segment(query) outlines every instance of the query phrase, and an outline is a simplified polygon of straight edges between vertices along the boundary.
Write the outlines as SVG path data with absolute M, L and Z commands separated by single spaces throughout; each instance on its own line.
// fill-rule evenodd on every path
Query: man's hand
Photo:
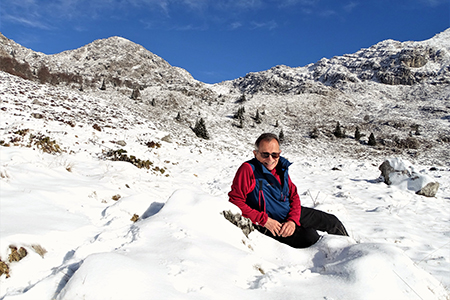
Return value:
M 295 224 L 293 221 L 289 221 L 285 223 L 282 224 L 275 220 L 269 217 L 265 225 L 263 226 L 266 228 L 275 236 L 287 237 L 292 235 L 294 233 L 295 229 Z
M 282 225 L 277 221 L 269 217 L 265 225 L 263 226 L 266 228 L 275 236 L 278 236 L 280 231 L 282 227 Z
M 279 233 L 280 236 L 285 237 L 291 236 L 294 233 L 295 229 L 295 224 L 293 221 L 289 221 L 287 222 L 282 224 L 281 229 Z

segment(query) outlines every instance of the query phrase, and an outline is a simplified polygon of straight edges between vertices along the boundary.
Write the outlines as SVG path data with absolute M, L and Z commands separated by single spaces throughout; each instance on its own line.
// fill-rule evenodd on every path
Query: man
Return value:
M 300 200 L 296 187 L 292 182 L 288 173 L 288 168 L 291 164 L 288 160 L 280 156 L 281 152 L 279 139 L 275 134 L 264 133 L 255 142 L 254 158 L 242 164 L 235 175 L 229 195 L 229 201 L 240 208 L 243 216 L 250 219 L 258 231 L 295 248 L 305 248 L 315 244 L 320 237 L 316 230 L 324 231 L 333 234 L 348 236 L 346 229 L 340 221 L 333 215 L 317 210 L 301 206 Z

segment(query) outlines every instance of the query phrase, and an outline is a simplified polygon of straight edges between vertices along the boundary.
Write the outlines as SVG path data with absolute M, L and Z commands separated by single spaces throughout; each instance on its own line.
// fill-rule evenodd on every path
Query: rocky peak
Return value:
M 46 74 L 50 73 L 57 77 L 75 78 L 78 83 L 86 82 L 97 85 L 104 80 L 115 86 L 124 84 L 129 87 L 142 87 L 156 85 L 169 85 L 176 84 L 193 85 L 198 84 L 188 72 L 183 69 L 171 66 L 167 61 L 147 50 L 143 47 L 124 38 L 115 36 L 110 38 L 97 40 L 78 49 L 65 51 L 57 54 L 48 55 L 30 50 L 1 35 L 0 40 L 0 54 L 3 53 L 3 57 L 13 58 L 19 63 L 25 63 L 30 66 L 32 73 L 37 74 L 43 67 Z
M 402 42 L 391 40 L 382 41 L 367 49 L 362 49 L 355 53 L 334 57 L 330 59 L 324 58 L 315 63 L 304 67 L 292 68 L 284 66 L 278 66 L 262 72 L 248 74 L 244 77 L 234 80 L 232 84 L 242 92 L 252 94 L 259 92 L 272 93 L 287 93 L 292 94 L 305 93 L 316 93 L 323 94 L 327 92 L 327 87 L 340 87 L 347 84 L 369 81 L 389 85 L 412 85 L 424 83 L 437 84 L 450 84 L 450 28 L 428 40 L 419 42 Z

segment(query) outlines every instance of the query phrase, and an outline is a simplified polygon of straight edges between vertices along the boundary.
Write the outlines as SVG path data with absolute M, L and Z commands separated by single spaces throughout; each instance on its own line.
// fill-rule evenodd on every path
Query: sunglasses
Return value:
M 258 151 L 260 154 L 262 158 L 268 158 L 270 156 L 275 159 L 280 157 L 280 154 L 281 152 L 276 153 L 276 152 L 271 153 L 267 152 L 260 152 Z

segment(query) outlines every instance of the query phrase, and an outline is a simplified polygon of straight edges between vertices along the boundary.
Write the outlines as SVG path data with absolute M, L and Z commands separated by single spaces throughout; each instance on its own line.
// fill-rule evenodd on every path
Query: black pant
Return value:
M 336 216 L 321 211 L 306 207 L 302 207 L 300 221 L 301 226 L 296 226 L 294 233 L 291 236 L 287 237 L 274 236 L 269 230 L 261 226 L 255 226 L 258 231 L 262 232 L 262 233 L 290 246 L 296 248 L 306 248 L 316 243 L 320 237 L 316 230 L 324 231 L 330 234 L 349 236 L 344 226 Z

